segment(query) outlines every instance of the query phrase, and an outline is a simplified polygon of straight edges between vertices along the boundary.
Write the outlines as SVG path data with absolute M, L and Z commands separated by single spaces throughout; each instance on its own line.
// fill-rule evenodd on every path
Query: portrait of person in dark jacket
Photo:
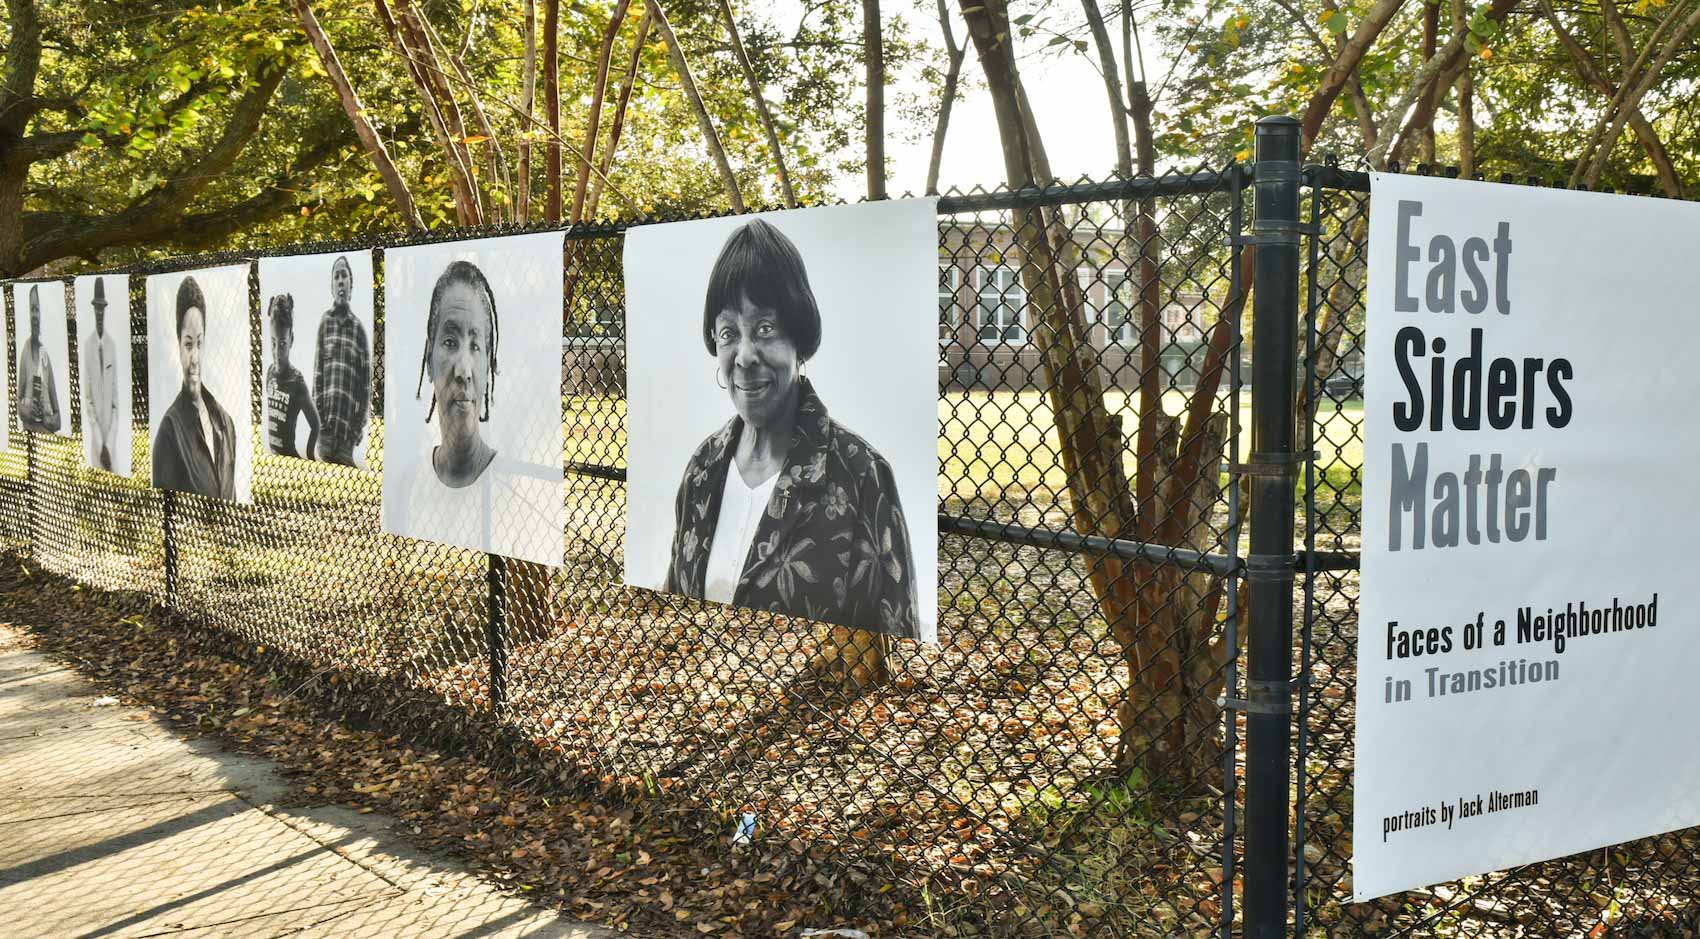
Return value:
M 834 419 L 804 372 L 823 342 L 821 317 L 803 259 L 793 242 L 773 225 L 757 218 L 736 229 L 722 246 L 709 278 L 700 326 L 703 346 L 712 359 L 716 384 L 729 400 L 732 417 L 695 449 L 679 482 L 674 509 L 675 526 L 664 589 L 685 595 L 906 637 L 918 637 L 916 577 L 905 519 L 891 465 L 859 435 Z
M 182 376 L 181 389 L 160 420 L 151 448 L 154 486 L 224 499 L 236 499 L 235 464 L 238 442 L 234 421 L 202 381 L 203 357 L 209 331 L 218 325 L 210 314 L 201 288 L 193 276 L 185 276 L 176 292 L 175 315 L 176 353 Z

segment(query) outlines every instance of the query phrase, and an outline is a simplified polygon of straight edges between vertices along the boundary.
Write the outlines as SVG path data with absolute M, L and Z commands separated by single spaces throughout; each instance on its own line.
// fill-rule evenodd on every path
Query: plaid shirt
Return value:
M 313 400 L 322 423 L 317 448 L 322 460 L 352 464 L 352 450 L 360 442 L 368 418 L 371 384 L 370 346 L 364 328 L 347 307 L 334 307 L 321 318 L 316 347 Z

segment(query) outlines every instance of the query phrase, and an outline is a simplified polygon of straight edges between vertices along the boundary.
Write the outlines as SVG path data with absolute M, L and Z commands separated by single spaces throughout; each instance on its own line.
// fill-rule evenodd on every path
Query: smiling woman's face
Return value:
M 735 408 L 747 423 L 759 428 L 769 426 L 793 401 L 792 395 L 798 375 L 800 363 L 796 346 L 785 333 L 777 312 L 756 305 L 746 297 L 741 297 L 738 305 L 721 311 L 714 322 L 717 363 L 722 383 L 726 385 Z
M 488 384 L 491 316 L 482 293 L 470 286 L 456 282 L 442 293 L 439 316 L 429 356 L 429 373 L 436 398 L 436 412 L 442 416 L 445 444 L 462 434 L 476 431 L 482 400 Z
M 180 362 L 183 370 L 183 387 L 192 395 L 198 395 L 201 389 L 201 369 L 204 340 L 204 320 L 202 310 L 192 307 L 185 312 L 182 328 L 178 336 Z

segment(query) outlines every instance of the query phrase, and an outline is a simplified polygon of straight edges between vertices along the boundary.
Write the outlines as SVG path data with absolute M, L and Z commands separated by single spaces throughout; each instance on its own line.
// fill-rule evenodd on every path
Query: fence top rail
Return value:
M 162 274 L 208 266 L 256 260 L 262 258 L 362 250 L 378 250 L 415 245 L 525 234 L 560 232 L 568 241 L 612 237 L 639 226 L 720 217 L 737 213 L 726 211 L 649 215 L 622 219 L 572 223 L 542 221 L 523 224 L 501 223 L 472 226 L 450 226 L 421 230 L 390 230 L 336 238 L 276 244 L 255 244 L 213 252 L 143 260 L 84 270 L 34 280 L 63 280 L 86 275 L 112 276 Z M 1219 170 L 1200 170 L 1188 173 L 1174 172 L 1158 176 L 1118 177 L 1102 181 L 1055 182 L 1041 187 L 950 193 L 939 197 L 939 216 L 1036 206 L 1077 204 L 1231 191 L 1245 188 L 1251 181 L 1250 165 L 1236 163 Z M 783 209 L 784 206 L 751 206 L 750 213 Z M 846 203 L 828 200 L 805 208 Z
M 1140 176 L 1119 178 L 1098 182 L 1055 183 L 1042 187 L 950 194 L 939 197 L 938 213 L 944 215 L 1048 205 L 1059 205 L 1208 193 L 1244 189 L 1251 181 L 1251 167 L 1247 164 L 1235 163 L 1221 170 L 1201 170 L 1189 173 L 1168 173 L 1158 176 Z
M 1306 164 L 1302 171 L 1305 184 L 1315 188 L 1322 188 L 1361 192 L 1370 192 L 1370 173 L 1343 169 L 1336 165 Z

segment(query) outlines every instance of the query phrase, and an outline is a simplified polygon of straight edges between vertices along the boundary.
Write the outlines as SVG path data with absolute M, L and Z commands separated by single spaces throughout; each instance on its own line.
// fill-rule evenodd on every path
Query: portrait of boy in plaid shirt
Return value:
M 370 345 L 366 331 L 349 306 L 354 280 L 347 258 L 338 257 L 332 268 L 333 306 L 321 317 L 316 344 L 313 399 L 320 419 L 318 459 L 351 466 L 356 465 L 354 450 L 361 443 L 369 415 L 371 380 Z

